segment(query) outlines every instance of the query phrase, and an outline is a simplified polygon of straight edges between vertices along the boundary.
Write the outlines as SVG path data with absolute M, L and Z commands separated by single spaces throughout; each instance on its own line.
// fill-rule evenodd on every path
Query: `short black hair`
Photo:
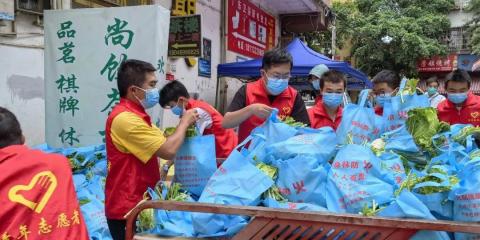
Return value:
M 0 149 L 12 145 L 17 145 L 22 144 L 23 137 L 20 125 L 17 119 L 14 114 L 7 109 L 0 106 Z
M 382 83 L 386 83 L 390 88 L 395 89 L 399 87 L 400 85 L 400 76 L 395 71 L 389 70 L 383 70 L 376 74 L 372 80 L 373 83 L 375 84 Z
M 440 84 L 438 80 L 438 77 L 437 76 L 433 76 L 431 77 L 426 80 L 426 83 L 427 85 L 431 83 L 435 83 L 434 82 L 438 84 L 438 85 Z
M 445 84 L 445 88 L 449 87 L 448 86 L 449 81 L 460 82 L 464 82 L 468 83 L 468 87 L 469 89 L 472 81 L 470 76 L 467 71 L 460 69 L 458 69 L 453 71 L 446 76 Z
M 130 59 L 121 63 L 118 71 L 117 86 L 119 91 L 120 97 L 126 97 L 128 88 L 133 85 L 136 86 L 141 87 L 144 82 L 145 82 L 147 73 L 154 72 L 156 71 L 155 67 L 151 64 L 140 60 Z
M 177 102 L 180 97 L 190 98 L 188 91 L 184 85 L 180 82 L 175 80 L 168 83 L 160 90 L 160 96 L 159 103 L 163 109 L 164 108 L 168 105 L 168 103 L 172 101 Z
M 291 70 L 293 66 L 293 62 L 292 57 L 290 53 L 284 49 L 279 48 L 275 48 L 266 52 L 265 53 L 262 60 L 262 69 L 266 70 L 277 64 L 290 64 L 290 68 Z
M 323 74 L 320 80 L 320 89 L 323 89 L 325 81 L 326 82 L 338 83 L 343 82 L 344 88 L 345 90 L 346 86 L 346 79 L 343 74 L 343 73 L 340 72 L 335 70 L 329 70 Z

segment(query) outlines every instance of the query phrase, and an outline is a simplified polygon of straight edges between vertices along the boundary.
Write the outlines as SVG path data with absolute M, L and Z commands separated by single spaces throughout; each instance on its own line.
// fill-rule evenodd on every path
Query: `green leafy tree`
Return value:
M 471 35 L 470 41 L 469 43 L 472 47 L 472 52 L 475 54 L 480 54 L 480 0 L 471 0 L 469 5 L 467 9 L 468 11 L 472 12 L 474 17 L 472 21 L 467 24 L 471 26 L 469 28 L 469 32 Z
M 409 77 L 417 76 L 416 64 L 418 59 L 438 55 L 446 55 L 447 47 L 441 41 L 450 27 L 450 22 L 447 17 L 448 12 L 454 7 L 454 0 L 433 0 L 429 1 L 419 0 L 351 0 L 342 2 L 334 2 L 333 7 L 336 17 L 338 42 L 343 43 L 350 39 L 352 45 L 351 54 L 358 68 L 371 76 L 384 69 L 391 69 L 402 73 Z

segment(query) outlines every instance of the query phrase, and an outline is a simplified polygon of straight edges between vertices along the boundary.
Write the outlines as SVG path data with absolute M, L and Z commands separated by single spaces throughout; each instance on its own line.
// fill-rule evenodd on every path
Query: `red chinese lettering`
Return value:
M 340 162 L 336 161 L 335 161 L 333 166 L 335 169 L 339 169 L 341 166 Z
M 304 181 L 303 180 L 295 183 L 293 183 L 293 187 L 296 191 L 296 194 L 300 194 L 302 192 L 306 192 Z
M 365 174 L 363 173 L 359 173 L 358 178 L 359 181 L 361 181 L 365 180 Z
M 350 166 L 349 162 L 347 161 L 343 161 L 342 164 L 342 168 L 349 168 Z
M 359 165 L 359 162 L 357 161 L 352 161 L 351 164 L 351 168 L 354 169 L 358 169 Z

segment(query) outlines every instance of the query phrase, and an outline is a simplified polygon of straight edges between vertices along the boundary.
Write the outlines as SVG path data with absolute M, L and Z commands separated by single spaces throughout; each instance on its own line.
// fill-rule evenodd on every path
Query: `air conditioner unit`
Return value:
M 16 7 L 16 11 L 25 12 L 27 13 L 39 15 L 43 15 L 43 10 L 50 9 L 51 9 L 51 4 L 50 0 L 16 0 L 15 5 Z

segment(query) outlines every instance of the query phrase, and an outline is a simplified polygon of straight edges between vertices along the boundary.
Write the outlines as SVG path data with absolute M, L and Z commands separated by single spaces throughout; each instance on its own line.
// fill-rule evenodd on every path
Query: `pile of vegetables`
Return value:
M 434 173 L 440 174 L 445 176 L 447 183 L 443 186 L 428 186 L 420 187 L 414 191 L 420 194 L 425 195 L 435 193 L 439 193 L 451 191 L 453 187 L 455 187 L 459 182 L 458 176 L 453 175 L 449 175 L 446 171 L 439 168 L 430 168 L 425 176 L 419 177 L 415 174 L 411 172 L 408 175 L 405 181 L 401 184 L 400 188 L 395 191 L 395 195 L 397 196 L 404 190 L 412 191 L 416 185 L 421 184 L 419 183 L 429 182 L 444 183 L 443 180 L 434 175 Z

